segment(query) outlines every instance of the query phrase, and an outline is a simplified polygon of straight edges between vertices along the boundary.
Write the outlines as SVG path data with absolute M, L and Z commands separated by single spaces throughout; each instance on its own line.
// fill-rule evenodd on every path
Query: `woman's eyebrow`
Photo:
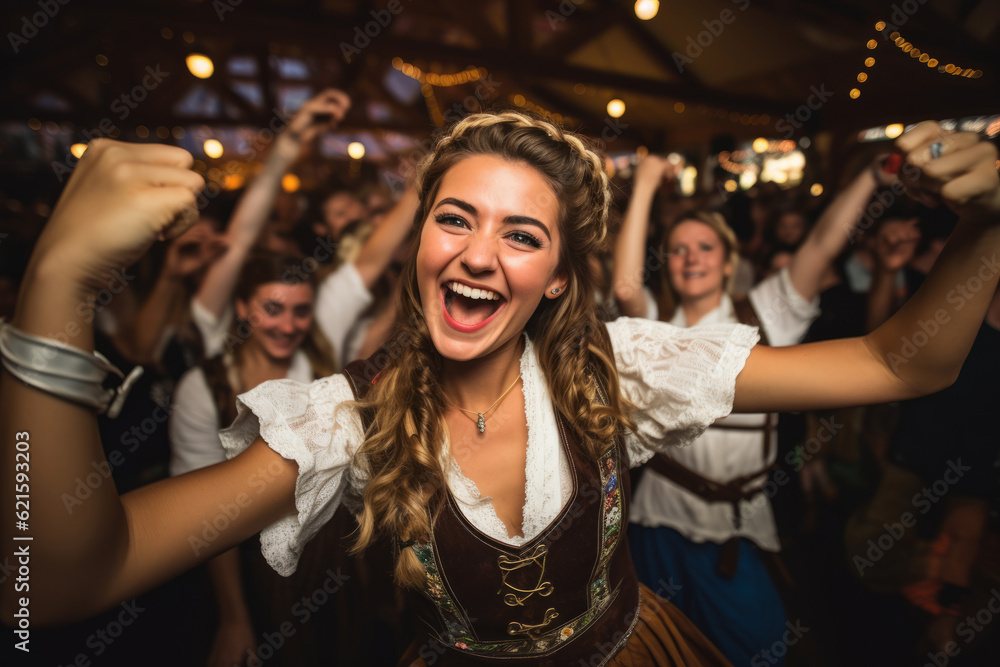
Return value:
M 478 216 L 478 212 L 476 208 L 468 202 L 452 197 L 448 197 L 443 199 L 435 206 L 435 210 L 444 205 L 449 204 L 457 207 L 474 216 Z
M 551 242 L 551 235 L 547 226 L 539 220 L 528 216 L 518 215 L 512 215 L 504 218 L 504 224 L 523 224 L 537 227 L 541 229 Z M 449 204 L 457 207 L 474 216 L 478 216 L 478 211 L 472 204 L 453 197 L 448 197 L 443 199 L 435 206 L 435 210 L 444 205 Z

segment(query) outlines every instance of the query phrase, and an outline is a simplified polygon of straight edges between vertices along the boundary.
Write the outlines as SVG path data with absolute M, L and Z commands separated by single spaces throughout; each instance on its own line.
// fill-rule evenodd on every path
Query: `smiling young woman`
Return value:
M 419 246 L 403 272 L 402 325 L 396 338 L 371 360 L 312 383 L 268 382 L 241 396 L 237 422 L 222 435 L 231 460 L 120 496 L 107 484 L 70 518 L 58 502 L 59 492 L 103 456 L 90 411 L 55 396 L 59 366 L 50 367 L 44 383 L 19 369 L 31 361 L 20 353 L 32 346 L 48 348 L 46 333 L 77 319 L 76 300 L 99 287 L 102 273 L 135 259 L 193 202 L 190 156 L 176 149 L 94 142 L 81 161 L 41 240 L 25 281 L 14 327 L 2 331 L 19 342 L 5 348 L 3 437 L 30 427 L 33 441 L 45 442 L 33 464 L 32 490 L 41 501 L 32 521 L 38 581 L 31 614 L 39 622 L 63 621 L 91 614 L 260 532 L 264 555 L 279 573 L 292 573 L 301 550 L 343 501 L 359 510 L 358 550 L 385 534 L 395 543 L 397 581 L 420 594 L 423 635 L 401 664 L 473 664 L 492 657 L 535 664 L 725 664 L 725 659 L 670 604 L 638 585 L 624 536 L 630 495 L 627 470 L 665 448 L 690 442 L 731 409 L 762 411 L 892 400 L 933 390 L 954 379 L 990 299 L 974 295 L 954 317 L 952 335 L 935 337 L 903 368 L 888 362 L 897 340 L 942 303 L 948 288 L 970 271 L 961 260 L 997 251 L 1000 241 L 995 223 L 1000 199 L 992 153 L 955 134 L 941 162 L 928 163 L 928 145 L 945 137 L 938 127 L 921 125 L 898 143 L 908 160 L 927 167 L 913 189 L 942 193 L 969 218 L 920 293 L 881 329 L 864 338 L 783 349 L 754 348 L 756 330 L 736 323 L 688 330 L 649 320 L 597 321 L 589 258 L 606 242 L 611 195 L 602 156 L 556 125 L 517 113 L 470 115 L 442 137 L 419 171 Z M 242 493 L 253 499 L 208 548 L 194 555 L 186 540 Z M 478 411 L 495 404 L 483 431 L 450 403 Z M 18 603 L 9 584 L 3 599 L 7 622 Z M 86 352 L 93 343 L 87 333 L 78 339 Z

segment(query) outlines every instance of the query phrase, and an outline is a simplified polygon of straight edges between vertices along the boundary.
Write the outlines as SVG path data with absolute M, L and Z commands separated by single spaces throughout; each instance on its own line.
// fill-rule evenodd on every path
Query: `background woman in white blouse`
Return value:
M 777 414 L 736 414 L 715 422 L 691 447 L 667 449 L 650 461 L 634 494 L 629 537 L 640 582 L 674 591 L 671 600 L 736 664 L 746 664 L 763 649 L 780 640 L 786 621 L 781 600 L 757 549 L 777 553 L 780 546 L 771 504 L 761 490 L 777 454 Z M 677 168 L 666 159 L 650 155 L 638 165 L 631 199 L 616 243 L 614 285 L 622 314 L 655 319 L 683 327 L 742 321 L 760 326 L 763 342 L 776 347 L 798 344 L 819 313 L 818 296 L 824 274 L 847 243 L 863 209 L 878 185 L 889 183 L 879 161 L 863 171 L 829 206 L 787 266 L 751 288 L 746 296 L 735 301 L 730 297 L 739 259 L 737 238 L 719 212 L 692 212 L 680 218 L 667 232 L 659 251 L 668 258 L 661 272 L 661 294 L 658 300 L 643 286 L 644 255 L 653 197 L 662 182 L 672 183 Z
M 16 320 L 2 334 L 19 342 L 4 349 L 6 371 L 3 376 L 3 442 L 31 442 L 32 621 L 39 623 L 65 621 L 91 614 L 264 530 L 261 540 L 275 569 L 288 570 L 305 542 L 342 496 L 352 451 L 364 452 L 351 474 L 364 493 L 361 544 L 381 527 L 401 542 L 396 576 L 404 583 L 424 582 L 428 512 L 447 499 L 448 463 L 455 463 L 491 504 L 509 539 L 528 536 L 528 521 L 551 491 L 531 489 L 528 446 L 530 424 L 511 419 L 503 429 L 484 428 L 456 406 L 486 413 L 512 387 L 497 411 L 557 412 L 570 424 L 584 452 L 611 452 L 614 435 L 630 425 L 624 445 L 634 466 L 665 445 L 688 443 L 728 411 L 763 412 L 894 400 L 934 391 L 953 381 L 977 331 L 998 278 L 994 274 L 952 314 L 949 335 L 934 337 L 906 363 L 893 363 L 900 340 L 945 303 L 948 291 L 977 272 L 977 259 L 1000 250 L 1000 185 L 995 168 L 996 149 L 969 135 L 944 133 L 936 124 L 921 124 L 896 142 L 910 165 L 907 186 L 915 195 L 949 202 L 963 219 L 927 281 L 906 307 L 871 335 L 786 349 L 751 347 L 758 337 L 752 328 L 728 324 L 689 330 L 646 320 L 621 320 L 608 326 L 558 328 L 569 314 L 579 313 L 581 326 L 596 320 L 587 258 L 605 235 L 610 194 L 602 158 L 553 125 L 514 114 L 470 116 L 442 138 L 423 172 L 421 240 L 404 280 L 418 335 L 392 355 L 372 388 L 373 399 L 407 391 L 412 401 L 371 403 L 374 428 L 365 436 L 357 411 L 343 404 L 351 391 L 342 375 L 303 386 L 287 380 L 266 383 L 247 395 L 248 410 L 228 438 L 234 449 L 247 448 L 224 463 L 119 496 L 111 485 L 103 485 L 69 518 L 58 495 L 103 456 L 91 412 L 50 392 L 71 396 L 51 365 L 43 380 L 21 369 L 31 365 L 30 349 L 53 349 L 43 338 L 73 321 L 85 352 L 93 342 L 75 304 L 100 286 L 105 272 L 135 260 L 159 235 L 175 231 L 177 215 L 191 208 L 202 179 L 189 171 L 191 156 L 173 147 L 94 141 L 83 157 L 39 242 L 23 283 Z M 605 620 L 621 624 L 610 652 L 624 658 L 656 617 L 678 618 L 645 591 L 639 613 Z M 535 395 L 519 377 L 530 349 L 522 336 L 530 325 L 548 394 Z M 241 510 L 202 553 L 194 554 L 188 540 L 236 501 Z M 523 155 L 538 143 L 553 159 L 533 165 L 476 148 L 474 137 L 496 134 L 505 155 Z M 565 651 L 586 644 L 586 634 L 565 626 L 556 639 Z M 4 617 L 10 622 L 21 601 L 9 580 L 3 592 Z M 396 363 L 406 353 L 424 353 L 435 365 L 424 368 Z M 607 589 L 548 589 L 553 596 L 607 594 Z M 13 451 L 4 457 L 4 486 L 15 480 Z M 459 641 L 446 655 L 460 663 L 470 647 Z M 695 639 L 693 651 L 709 662 L 718 655 Z M 445 444 L 480 437 L 462 452 Z M 5 530 L 14 534 L 14 511 L 4 512 Z M 651 664 L 655 658 L 629 655 L 634 664 Z M 602 383 L 607 405 L 593 402 Z M 421 378 L 421 385 L 408 387 L 405 376 Z M 459 569 L 479 563 L 446 563 Z M 562 188 L 580 174 L 573 190 Z M 609 482 L 609 500 L 619 500 Z

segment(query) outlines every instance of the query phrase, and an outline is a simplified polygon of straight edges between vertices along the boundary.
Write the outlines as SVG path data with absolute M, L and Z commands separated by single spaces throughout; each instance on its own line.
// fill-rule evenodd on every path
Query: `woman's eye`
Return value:
M 707 244 L 701 244 L 700 249 L 704 252 L 709 252 L 713 251 L 715 247 L 713 245 Z
M 670 250 L 668 252 L 669 255 L 679 257 L 683 256 L 687 254 L 687 247 L 678 247 Z
M 453 214 L 439 214 L 435 216 L 435 220 L 439 223 L 450 226 L 463 227 L 468 226 L 465 220 L 458 216 Z
M 269 316 L 273 316 L 278 315 L 281 311 L 281 306 L 272 302 L 263 304 L 263 308 L 264 312 Z
M 536 248 L 541 247 L 541 243 L 533 236 L 525 232 L 512 232 L 508 237 L 516 243 Z

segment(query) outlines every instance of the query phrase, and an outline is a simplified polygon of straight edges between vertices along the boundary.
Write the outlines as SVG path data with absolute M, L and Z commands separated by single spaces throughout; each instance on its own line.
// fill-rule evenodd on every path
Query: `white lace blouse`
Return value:
M 731 413 L 736 378 L 758 336 L 757 329 L 738 324 L 722 324 L 690 330 L 647 319 L 621 318 L 607 325 L 624 395 L 638 408 L 634 417 L 639 431 L 625 439 L 632 467 L 640 465 L 661 448 L 692 443 L 713 421 Z M 354 398 L 345 376 L 338 374 L 305 384 L 286 379 L 267 382 L 238 397 L 238 416 L 233 425 L 219 434 L 230 458 L 245 450 L 259 434 L 275 452 L 299 464 L 295 496 L 297 514 L 280 520 L 261 532 L 262 553 L 276 571 L 286 576 L 294 572 L 303 547 L 331 517 L 342 499 L 347 482 L 344 474 L 363 438 L 361 420 L 356 411 L 342 404 Z M 528 427 L 525 500 L 522 523 L 523 537 L 510 537 L 488 497 L 482 497 L 474 483 L 463 475 L 454 458 L 447 454 L 447 483 L 464 515 L 480 530 L 499 541 L 517 546 L 530 540 L 548 525 L 568 502 L 572 487 L 568 463 L 559 441 L 555 416 L 545 380 L 529 340 L 521 360 L 526 423 Z

